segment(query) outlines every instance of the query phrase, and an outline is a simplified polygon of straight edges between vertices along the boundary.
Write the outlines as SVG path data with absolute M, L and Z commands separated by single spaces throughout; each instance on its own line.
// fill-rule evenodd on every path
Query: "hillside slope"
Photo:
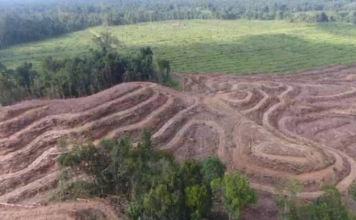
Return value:
M 181 75 L 184 92 L 179 92 L 151 83 L 132 83 L 122 84 L 92 96 L 78 99 L 43 101 L 29 101 L 0 109 L 0 203 L 30 204 L 45 202 L 48 194 L 57 184 L 59 171 L 55 160 L 63 149 L 57 146 L 58 139 L 65 138 L 70 144 L 78 144 L 90 141 L 96 143 L 103 138 L 118 138 L 130 135 L 134 142 L 140 141 L 141 132 L 145 129 L 151 130 L 158 149 L 171 152 L 179 162 L 191 158 L 200 159 L 210 156 L 219 156 L 227 165 L 229 170 L 240 171 L 250 178 L 252 185 L 255 189 L 274 193 L 277 186 L 289 179 L 296 179 L 305 185 L 302 198 L 315 198 L 321 195 L 321 187 L 325 184 L 336 184 L 339 190 L 346 191 L 356 178 L 356 141 L 356 112 L 356 66 L 334 66 L 290 75 L 244 75 L 240 76 L 222 75 Z M 11 218 L 17 215 L 21 219 L 22 213 L 11 211 Z

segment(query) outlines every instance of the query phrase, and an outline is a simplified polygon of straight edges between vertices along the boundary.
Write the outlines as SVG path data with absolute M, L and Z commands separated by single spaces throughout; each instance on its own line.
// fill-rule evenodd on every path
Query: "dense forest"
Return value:
M 14 1 L 6 0 L 0 2 L 0 49 L 15 44 L 39 40 L 52 36 L 56 36 L 61 34 L 79 30 L 98 25 L 120 25 L 167 20 L 184 19 L 248 19 L 271 20 L 287 20 L 293 22 L 320 22 L 335 21 L 356 23 L 356 1 L 352 0 L 312 0 L 308 1 L 300 0 L 201 0 L 154 0 L 150 1 L 142 0 L 110 0 L 97 2 L 93 0 L 87 1 L 73 0 L 75 1 L 64 1 L 52 0 L 48 1 L 40 0 L 20 0 Z

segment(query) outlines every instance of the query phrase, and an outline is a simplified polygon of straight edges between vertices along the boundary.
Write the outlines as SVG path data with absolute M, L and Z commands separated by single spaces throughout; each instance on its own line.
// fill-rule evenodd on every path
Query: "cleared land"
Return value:
M 121 40 L 122 45 L 117 49 L 125 53 L 131 53 L 144 46 L 151 46 L 157 58 L 163 58 L 172 61 L 172 72 L 191 73 L 242 73 L 265 72 L 277 73 L 290 72 L 321 67 L 326 65 L 349 64 L 356 61 L 356 26 L 345 24 L 332 23 L 328 24 L 312 24 L 290 23 L 282 21 L 249 21 L 191 20 L 189 21 L 172 21 L 123 26 L 107 27 L 98 27 L 73 33 L 56 38 L 38 42 L 16 46 L 0 51 L 0 62 L 10 67 L 16 66 L 26 61 L 35 63 L 38 67 L 40 61 L 47 56 L 62 58 L 84 54 L 92 47 L 91 40 L 92 35 L 105 31 L 111 32 Z
M 122 84 L 92 96 L 78 99 L 45 101 L 29 101 L 16 105 L 0 109 L 0 203 L 30 204 L 44 202 L 57 183 L 59 171 L 55 160 L 62 149 L 56 146 L 59 138 L 64 137 L 71 143 L 79 143 L 89 141 L 96 142 L 104 137 L 117 138 L 131 135 L 134 142 L 139 141 L 142 130 L 150 129 L 158 149 L 169 151 L 180 161 L 190 158 L 200 159 L 210 156 L 218 156 L 226 163 L 230 171 L 240 171 L 250 178 L 253 188 L 263 191 L 275 193 L 278 186 L 289 179 L 298 179 L 305 187 L 301 197 L 306 198 L 316 198 L 321 195 L 321 189 L 324 184 L 335 184 L 340 191 L 346 191 L 356 178 L 356 117 L 356 66 L 335 66 L 287 75 L 199 75 L 180 75 L 185 91 L 179 92 L 151 83 L 134 83 Z M 4 213 L 11 219 L 30 219 L 24 213 L 5 209 Z M 40 208 L 38 213 L 51 213 Z M 39 219 L 34 214 L 32 219 Z

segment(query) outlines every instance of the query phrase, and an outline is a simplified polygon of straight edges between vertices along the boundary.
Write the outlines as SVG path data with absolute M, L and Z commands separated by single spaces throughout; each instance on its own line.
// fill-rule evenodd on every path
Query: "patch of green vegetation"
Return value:
M 287 196 L 281 193 L 279 197 L 278 203 L 280 207 L 280 211 L 279 215 L 280 219 L 285 220 L 356 220 L 356 215 L 350 211 L 342 201 L 342 195 L 335 186 L 324 186 L 323 189 L 324 193 L 322 196 L 311 203 L 302 205 L 298 199 L 298 194 L 302 191 L 303 187 L 301 184 L 295 181 L 288 181 L 286 188 Z
M 15 69 L 10 69 L 0 63 L 0 105 L 8 105 L 29 98 L 69 98 L 91 95 L 123 82 L 140 81 L 147 81 L 159 83 L 163 85 L 178 89 L 180 88 L 180 84 L 170 74 L 171 69 L 170 62 L 166 60 L 154 60 L 154 55 L 152 51 L 149 47 L 140 49 L 138 54 L 129 56 L 124 56 L 112 50 L 119 42 L 119 41 L 106 32 L 94 38 L 95 45 L 99 46 L 100 50 L 91 50 L 84 56 L 76 56 L 75 58 L 55 59 L 48 57 L 43 59 L 38 71 L 34 70 L 32 63 L 24 63 Z
M 356 27 L 350 24 L 332 23 L 321 23 L 315 24 L 293 23 L 282 21 L 259 21 L 237 20 L 232 21 L 220 20 L 185 20 L 183 21 L 171 21 L 148 23 L 133 25 L 102 27 L 97 27 L 38 42 L 15 46 L 4 50 L 0 50 L 0 62 L 10 68 L 19 65 L 25 61 L 34 63 L 36 68 L 44 57 L 50 56 L 61 58 L 84 54 L 91 48 L 91 40 L 94 35 L 107 31 L 120 40 L 120 45 L 116 48 L 120 53 L 129 54 L 136 52 L 138 48 L 150 46 L 154 53 L 156 59 L 171 60 L 171 72 L 198 73 L 242 73 L 265 72 L 274 73 L 291 72 L 330 65 L 354 63 L 356 59 Z
M 56 197 L 61 200 L 74 199 L 83 196 L 84 198 L 113 196 L 127 199 L 129 203 L 128 211 L 130 219 L 165 220 L 191 220 L 212 219 L 213 204 L 222 201 L 231 219 L 240 218 L 243 210 L 249 205 L 257 202 L 257 193 L 250 188 L 249 181 L 239 173 L 225 174 L 226 166 L 217 158 L 208 158 L 200 162 L 193 160 L 188 160 L 180 164 L 174 161 L 172 155 L 159 151 L 154 150 L 150 132 L 144 132 L 142 136 L 143 141 L 134 148 L 128 138 L 117 141 L 113 140 L 103 140 L 98 148 L 91 144 L 76 147 L 74 151 L 61 155 L 57 162 L 64 168 Z M 84 182 L 74 182 L 70 182 L 67 173 L 69 172 L 86 175 L 91 180 Z

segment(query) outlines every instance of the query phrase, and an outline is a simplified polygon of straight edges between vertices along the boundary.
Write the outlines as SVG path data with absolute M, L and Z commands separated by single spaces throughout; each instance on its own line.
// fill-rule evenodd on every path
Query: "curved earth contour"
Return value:
M 302 198 L 315 198 L 321 195 L 321 187 L 326 184 L 335 184 L 340 191 L 346 191 L 356 178 L 356 66 L 334 66 L 287 75 L 226 75 L 222 74 L 208 75 L 180 75 L 183 91 L 176 91 L 151 83 L 132 83 L 122 84 L 92 96 L 77 99 L 42 101 L 29 101 L 0 109 L 0 203 L 28 204 L 44 201 L 47 195 L 57 185 L 59 171 L 55 160 L 62 150 L 57 145 L 59 139 L 64 138 L 73 145 L 91 141 L 96 143 L 103 138 L 118 138 L 130 135 L 135 143 L 139 140 L 143 129 L 152 130 L 154 141 L 159 149 L 173 153 L 178 161 L 194 158 L 199 160 L 211 156 L 218 156 L 227 164 L 229 171 L 240 171 L 249 177 L 253 188 L 274 193 L 279 185 L 290 179 L 296 179 L 305 185 Z

